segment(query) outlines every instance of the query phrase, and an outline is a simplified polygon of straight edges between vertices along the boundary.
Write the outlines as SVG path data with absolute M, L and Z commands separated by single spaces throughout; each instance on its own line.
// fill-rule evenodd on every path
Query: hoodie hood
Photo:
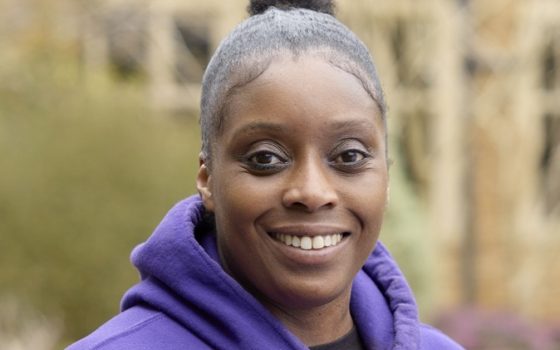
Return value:
M 142 281 L 127 292 L 122 301 L 123 311 L 138 305 L 147 305 L 173 319 L 215 349 L 308 349 L 305 345 L 293 335 L 245 289 L 222 269 L 219 260 L 214 232 L 203 229 L 204 206 L 197 195 L 180 202 L 168 213 L 149 239 L 134 249 L 131 260 L 140 272 Z M 404 277 L 384 246 L 379 242 L 353 282 L 351 302 L 351 313 L 364 345 L 369 349 L 418 349 L 420 345 L 420 328 L 416 305 L 411 291 Z

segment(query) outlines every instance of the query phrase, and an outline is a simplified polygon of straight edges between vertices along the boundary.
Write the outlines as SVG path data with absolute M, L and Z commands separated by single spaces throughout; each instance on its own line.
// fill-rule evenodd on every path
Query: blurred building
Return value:
M 422 0 L 338 0 L 339 15 L 372 49 L 389 100 L 391 132 L 396 142 L 394 149 L 407 169 L 408 178 L 429 209 L 431 218 L 431 234 L 428 238 L 437 261 L 435 309 L 470 303 L 498 309 L 513 309 L 527 315 L 545 318 L 560 317 L 560 216 L 560 2 L 552 0 Z M 222 37 L 245 16 L 246 0 L 175 1 L 171 0 L 143 1 L 107 0 L 79 2 L 82 20 L 79 24 L 83 63 L 88 71 L 109 68 L 123 79 L 140 75 L 146 78 L 155 106 L 171 110 L 197 109 L 200 92 L 200 82 L 206 63 Z
M 205 67 L 212 53 L 220 41 L 245 15 L 246 1 L 229 1 L 209 0 L 201 2 L 194 1 L 161 0 L 155 1 L 106 0 L 87 4 L 87 12 L 91 15 L 86 17 L 84 34 L 82 40 L 84 62 L 88 69 L 97 69 L 101 67 L 109 67 L 122 78 L 142 74 L 148 77 L 152 100 L 157 107 L 169 110 L 190 110 L 197 109 L 200 98 L 200 84 Z
M 373 50 L 388 97 L 394 133 L 399 141 L 397 150 L 404 158 L 410 178 L 425 199 L 431 212 L 432 236 L 427 238 L 434 244 L 438 270 L 437 303 L 447 307 L 465 303 L 471 303 L 494 309 L 510 309 L 541 318 L 557 318 L 560 314 L 560 256 L 560 105 L 560 3 L 556 1 L 471 0 L 457 1 L 364 1 L 342 2 L 343 17 L 362 35 Z

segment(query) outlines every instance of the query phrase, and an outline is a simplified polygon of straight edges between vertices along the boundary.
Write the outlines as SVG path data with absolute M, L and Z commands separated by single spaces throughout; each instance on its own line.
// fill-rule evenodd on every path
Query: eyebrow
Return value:
M 264 130 L 266 131 L 281 132 L 287 128 L 282 125 L 277 123 L 267 122 L 261 122 L 257 121 L 255 122 L 251 122 L 241 127 L 235 131 L 235 134 L 242 134 L 251 132 Z
M 236 134 L 245 133 L 264 130 L 265 131 L 280 132 L 287 131 L 287 128 L 283 125 L 279 123 L 255 121 L 256 122 L 251 122 L 241 127 L 235 131 Z M 334 130 L 341 130 L 341 131 L 353 129 L 365 129 L 378 130 L 377 126 L 366 121 L 360 120 L 341 120 L 330 123 L 329 127 L 330 127 Z
M 336 121 L 330 125 L 332 127 L 337 130 L 343 130 L 341 131 L 352 129 L 367 129 L 376 130 L 378 129 L 377 125 L 368 122 L 364 120 L 343 120 L 339 121 Z

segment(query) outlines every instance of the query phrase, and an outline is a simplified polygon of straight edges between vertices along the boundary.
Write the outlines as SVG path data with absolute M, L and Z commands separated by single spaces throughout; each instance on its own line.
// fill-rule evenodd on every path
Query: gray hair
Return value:
M 332 15 L 301 8 L 279 9 L 271 6 L 265 12 L 248 18 L 234 29 L 222 42 L 210 61 L 203 78 L 200 121 L 202 137 L 202 156 L 208 164 L 211 160 L 211 150 L 216 137 L 221 131 L 224 119 L 227 115 L 228 100 L 234 90 L 256 79 L 274 60 L 289 54 L 296 58 L 304 53 L 318 57 L 358 78 L 366 91 L 378 105 L 386 128 L 386 108 L 383 93 L 372 57 L 364 44 L 355 34 Z

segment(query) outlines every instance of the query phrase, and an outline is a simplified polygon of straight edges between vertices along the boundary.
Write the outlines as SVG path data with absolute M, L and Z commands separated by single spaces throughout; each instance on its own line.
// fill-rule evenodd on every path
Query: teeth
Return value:
M 313 248 L 312 243 L 312 239 L 308 236 L 303 236 L 301 239 L 301 248 L 305 250 L 309 250 Z
M 336 245 L 341 242 L 343 235 L 340 233 L 336 234 L 327 235 L 311 236 L 301 236 L 282 234 L 274 234 L 275 238 L 286 245 L 305 250 L 317 250 Z
M 324 243 L 325 247 L 328 247 L 332 245 L 331 235 L 330 237 L 330 235 L 326 235 L 324 239 Z
M 284 242 L 287 245 L 292 245 L 293 237 L 290 235 L 283 235 L 284 237 L 285 238 L 280 241 Z
M 322 236 L 315 236 L 313 239 L 313 249 L 320 249 L 324 247 L 324 240 Z
M 293 236 L 292 239 L 292 246 L 298 248 L 300 247 L 300 238 L 297 236 Z

